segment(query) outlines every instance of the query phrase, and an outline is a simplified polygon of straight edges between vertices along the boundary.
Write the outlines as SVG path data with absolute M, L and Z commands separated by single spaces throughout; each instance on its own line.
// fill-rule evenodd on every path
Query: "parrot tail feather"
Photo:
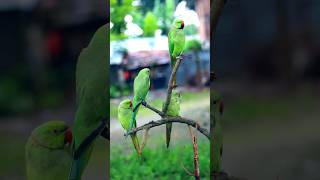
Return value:
M 138 138 L 135 132 L 132 136 L 131 134 L 131 138 L 134 146 L 139 156 L 141 155 L 141 151 Z
M 81 179 L 80 166 L 79 160 L 77 159 L 78 160 L 73 160 L 69 176 L 69 180 L 79 180 Z
M 172 123 L 167 123 L 166 126 L 166 142 L 167 148 L 169 148 L 170 140 L 171 137 Z

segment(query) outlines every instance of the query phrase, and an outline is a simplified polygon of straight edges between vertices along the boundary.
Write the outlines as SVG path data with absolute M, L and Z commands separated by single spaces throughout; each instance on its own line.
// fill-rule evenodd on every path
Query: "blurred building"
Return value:
M 195 9 L 199 17 L 200 22 L 199 31 L 199 35 L 201 40 L 204 41 L 209 41 L 210 39 L 210 1 L 208 0 L 196 0 L 195 3 Z

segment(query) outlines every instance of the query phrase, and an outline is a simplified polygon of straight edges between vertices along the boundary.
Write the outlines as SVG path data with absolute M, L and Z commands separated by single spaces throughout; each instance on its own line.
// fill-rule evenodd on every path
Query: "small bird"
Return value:
M 214 174 L 216 174 L 221 173 L 221 169 L 222 167 L 221 163 L 223 150 L 223 139 L 221 123 L 221 119 L 224 109 L 224 105 L 221 99 L 221 97 L 217 92 L 213 91 L 211 93 L 211 98 L 213 106 L 212 120 L 211 125 L 211 136 L 213 140 L 213 143 L 211 143 L 211 159 L 212 163 L 211 164 L 211 168 Z
M 183 31 L 184 25 L 184 21 L 180 19 L 176 19 L 178 20 L 175 20 L 172 26 L 169 31 L 168 36 L 168 40 L 169 50 L 171 62 L 171 68 L 173 69 L 175 66 L 177 60 L 178 59 L 176 58 L 182 54 L 185 47 L 185 35 Z M 173 86 L 176 86 L 176 77 L 177 76 L 173 77 Z
M 104 25 L 97 30 L 89 44 L 86 48 L 82 50 L 77 62 L 76 71 L 76 110 L 74 124 L 72 130 L 74 138 L 72 143 L 73 153 L 73 160 L 69 176 L 69 180 L 80 180 L 83 173 L 89 161 L 96 137 L 99 135 L 109 122 L 109 101 L 108 96 L 109 92 L 108 79 L 108 64 L 109 52 L 108 48 L 109 44 L 109 29 L 108 25 Z
M 132 118 L 131 118 L 129 130 L 131 130 L 136 123 L 136 117 L 139 110 L 139 108 L 141 105 L 145 100 L 150 88 L 150 70 L 149 68 L 145 68 L 141 70 L 140 70 L 137 76 L 135 77 L 134 82 L 134 95 L 132 103 L 132 110 L 133 108 Z
M 132 110 L 132 103 L 130 99 L 126 99 L 122 101 L 121 102 L 118 107 L 118 119 L 120 123 L 125 130 L 129 130 L 130 122 L 130 120 L 132 116 L 133 111 Z M 139 156 L 141 153 L 140 147 L 139 145 L 139 141 L 137 137 L 136 133 L 132 134 L 131 133 L 131 138 L 134 146 Z M 136 126 L 136 124 L 134 124 L 133 128 L 137 127 Z
M 72 141 L 72 134 L 70 130 L 66 124 L 62 121 L 49 121 L 39 126 L 33 130 L 27 141 L 25 148 L 25 155 L 26 165 L 27 179 L 30 180 L 67 180 L 72 158 L 70 150 L 70 146 L 68 146 Z
M 172 93 L 170 103 L 168 107 L 168 109 L 166 114 L 170 116 L 179 116 L 180 112 L 180 107 L 181 97 L 180 93 L 176 90 L 173 90 Z M 166 123 L 166 142 L 167 148 L 169 147 L 171 134 L 172 127 L 172 123 Z M 163 105 L 164 107 L 164 104 Z

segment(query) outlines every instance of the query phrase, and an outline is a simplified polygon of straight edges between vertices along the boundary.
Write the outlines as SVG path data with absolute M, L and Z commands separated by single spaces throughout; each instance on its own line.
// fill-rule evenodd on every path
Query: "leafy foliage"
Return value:
M 186 43 L 185 48 L 186 53 L 188 51 L 200 51 L 201 49 L 201 42 L 199 40 L 193 39 L 192 40 L 188 40 Z

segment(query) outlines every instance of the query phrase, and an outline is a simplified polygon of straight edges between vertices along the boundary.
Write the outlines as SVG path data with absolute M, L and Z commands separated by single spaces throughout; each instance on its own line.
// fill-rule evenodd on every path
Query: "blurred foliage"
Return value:
M 184 31 L 186 35 L 194 35 L 198 33 L 198 28 L 193 24 L 189 25 L 187 25 L 184 27 Z
M 201 51 L 202 47 L 201 46 L 201 42 L 199 40 L 193 39 L 191 40 L 187 40 L 185 46 L 185 50 L 186 52 L 191 51 Z
M 122 96 L 128 96 L 130 94 L 130 90 L 128 85 L 121 86 L 118 84 L 114 84 L 110 85 L 110 97 L 112 98 L 116 98 Z
M 57 89 L 58 90 L 51 90 L 43 91 L 40 96 L 39 101 L 39 106 L 41 106 L 43 108 L 57 108 L 61 107 L 64 101 L 64 95 L 62 91 Z
M 170 28 L 173 21 L 173 15 L 175 8 L 175 1 L 173 0 L 166 0 L 163 4 L 160 0 L 156 0 L 154 6 L 153 10 L 153 14 L 157 17 L 159 21 L 158 22 L 159 27 L 165 35 L 166 33 L 167 35 L 169 28 Z
M 158 21 L 156 16 L 151 12 L 147 12 L 147 13 L 144 19 L 144 27 L 143 25 L 144 36 L 149 37 L 151 37 L 155 35 L 155 32 L 158 28 L 157 21 Z
M 184 146 L 175 146 L 174 148 L 166 149 L 165 147 L 153 149 L 147 147 L 143 149 L 142 156 L 140 159 L 137 155 L 135 151 L 130 154 L 126 154 L 122 148 L 116 146 L 111 148 L 111 154 L 114 154 L 114 156 L 110 156 L 110 165 L 111 163 L 110 175 L 111 179 L 179 179 L 195 179 L 188 175 L 182 167 L 181 163 L 191 172 L 193 172 L 193 150 L 191 142 Z M 202 142 L 198 142 L 200 171 L 201 179 L 209 179 L 209 172 L 210 158 L 209 143 Z
M 124 31 L 125 27 L 125 23 L 124 18 L 127 14 L 132 14 L 133 11 L 137 9 L 133 6 L 132 5 L 133 0 L 124 0 L 120 1 L 116 0 L 110 0 L 110 6 L 111 22 L 113 23 L 113 27 L 111 31 L 112 32 L 113 32 L 116 34 L 120 34 Z
M 21 84 L 15 79 L 9 77 L 7 78 L 2 78 L 0 81 L 0 113 L 5 115 L 12 114 L 22 114 L 30 112 L 34 110 L 35 108 L 35 102 L 31 93 L 27 92 Z

